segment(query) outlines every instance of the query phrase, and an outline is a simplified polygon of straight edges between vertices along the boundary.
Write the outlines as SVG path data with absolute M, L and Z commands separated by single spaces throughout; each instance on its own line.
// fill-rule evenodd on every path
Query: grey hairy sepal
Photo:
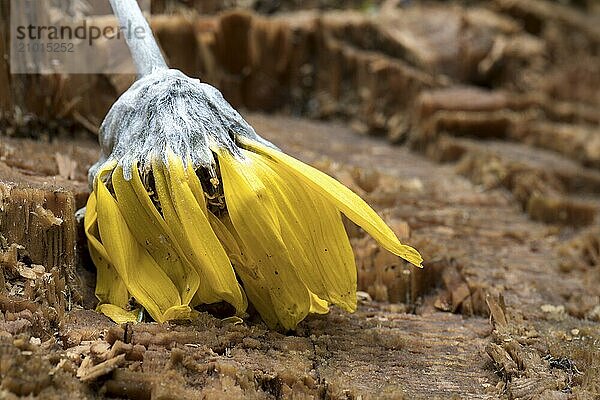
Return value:
M 243 157 L 239 148 L 234 141 L 237 136 L 242 136 L 275 148 L 273 144 L 260 137 L 254 130 L 224 98 L 218 89 L 197 79 L 190 78 L 177 69 L 163 69 L 142 77 L 133 84 L 111 107 L 100 128 L 99 137 L 101 152 L 99 161 L 90 168 L 88 178 L 91 186 L 97 173 L 105 163 L 116 161 L 122 167 L 125 179 L 130 180 L 132 176 L 132 167 L 137 164 L 142 174 L 149 172 L 153 160 L 158 158 L 168 165 L 167 153 L 171 151 L 182 159 L 186 167 L 190 161 L 195 169 L 206 168 L 214 172 L 215 164 L 213 152 L 216 147 L 226 149 L 239 159 Z

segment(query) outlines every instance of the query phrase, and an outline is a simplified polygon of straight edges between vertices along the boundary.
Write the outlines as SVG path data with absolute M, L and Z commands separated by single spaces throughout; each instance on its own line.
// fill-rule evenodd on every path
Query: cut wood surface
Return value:
M 348 315 L 334 309 L 330 315 L 310 317 L 288 336 L 269 331 L 255 319 L 238 325 L 222 321 L 205 313 L 193 323 L 115 325 L 101 315 L 74 304 L 61 316 L 48 320 L 46 305 L 17 294 L 2 299 L 2 393 L 7 396 L 35 394 L 48 398 L 62 398 L 66 389 L 72 398 L 112 396 L 134 398 L 197 398 L 215 396 L 269 398 L 453 398 L 533 398 L 539 395 L 559 397 L 570 391 L 584 396 L 598 394 L 597 348 L 594 343 L 600 338 L 598 302 L 597 270 L 588 265 L 566 271 L 558 250 L 568 245 L 565 230 L 531 221 L 503 188 L 483 189 L 456 173 L 454 165 L 440 165 L 381 140 L 357 136 L 343 124 L 315 123 L 293 118 L 258 115 L 248 116 L 255 128 L 286 151 L 330 173 L 360 193 L 390 221 L 406 221 L 411 230 L 398 222 L 392 224 L 407 241 L 420 249 L 426 260 L 423 272 L 409 268 L 396 259 L 372 253 L 372 243 L 360 232 L 349 228 L 357 255 L 360 287 L 364 292 L 358 312 Z M 84 142 L 76 152 L 80 173 L 93 150 Z M 27 277 L 13 276 L 3 262 L 6 284 L 32 281 Z M 56 184 L 74 196 L 74 187 L 86 187 L 85 182 Z M 23 148 L 34 143 L 21 141 Z M 570 239 L 577 245 L 577 233 Z M 578 260 L 577 251 L 568 254 Z

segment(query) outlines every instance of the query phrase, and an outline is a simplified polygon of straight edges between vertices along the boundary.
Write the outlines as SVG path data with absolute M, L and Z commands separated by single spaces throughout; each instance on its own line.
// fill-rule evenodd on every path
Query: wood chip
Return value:
M 97 365 L 93 366 L 88 366 L 91 362 L 91 359 L 86 358 L 80 367 L 77 372 L 77 377 L 79 377 L 81 381 L 88 382 L 94 380 L 111 372 L 120 366 L 125 362 L 125 354 L 121 354 L 111 359 L 105 361 Z M 89 359 L 90 362 L 85 362 Z

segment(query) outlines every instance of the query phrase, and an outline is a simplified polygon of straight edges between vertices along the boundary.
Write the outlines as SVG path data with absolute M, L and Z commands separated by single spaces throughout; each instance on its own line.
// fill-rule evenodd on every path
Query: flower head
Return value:
M 400 243 L 392 231 L 363 200 L 334 179 L 286 155 L 258 135 L 226 101 L 217 89 L 167 67 L 153 36 L 148 34 L 140 38 L 125 35 L 140 77 L 113 105 L 100 129 L 101 158 L 88 172 L 92 191 L 87 204 L 84 224 L 91 256 L 97 268 L 96 295 L 100 301 L 98 309 L 117 322 L 136 321 L 142 307 L 157 321 L 193 318 L 196 305 L 227 302 L 242 316 L 250 302 L 269 326 L 291 329 L 310 313 L 326 313 L 331 303 L 353 312 L 356 307 L 356 269 L 352 252 L 341 218 L 341 213 L 365 229 L 385 248 L 419 267 L 422 260 L 417 250 Z M 148 33 L 150 29 L 136 1 L 109 0 L 123 27 L 140 26 Z
M 96 295 L 100 301 L 99 310 L 117 322 L 137 320 L 137 312 L 131 304 L 131 297 L 157 321 L 192 318 L 196 305 L 220 302 L 228 303 L 242 316 L 250 302 L 269 326 L 292 329 L 310 313 L 326 313 L 332 303 L 350 312 L 356 309 L 356 270 L 352 250 L 342 222 L 342 213 L 373 236 L 385 248 L 419 267 L 422 260 L 417 250 L 400 243 L 392 231 L 366 203 L 350 190 L 331 177 L 287 155 L 259 136 L 225 100 L 216 89 L 173 70 L 165 70 L 148 75 L 136 82 L 113 106 L 101 128 L 102 157 L 89 173 L 93 190 L 86 208 L 85 229 L 92 258 L 97 268 Z

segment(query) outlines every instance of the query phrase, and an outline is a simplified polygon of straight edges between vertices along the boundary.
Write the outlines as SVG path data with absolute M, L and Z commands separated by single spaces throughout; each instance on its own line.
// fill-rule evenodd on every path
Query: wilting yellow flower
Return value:
M 117 322 L 137 321 L 139 313 L 136 303 L 145 309 L 155 321 L 193 318 L 196 305 L 227 301 L 242 316 L 250 302 L 269 326 L 292 329 L 310 313 L 326 313 L 332 303 L 350 312 L 356 309 L 356 269 L 351 247 L 342 223 L 341 212 L 372 235 L 384 248 L 418 266 L 423 262 L 417 250 L 400 243 L 392 231 L 364 201 L 334 179 L 283 153 L 258 135 L 226 101 L 217 89 L 168 67 L 136 2 L 111 0 L 111 5 L 124 27 L 141 26 L 145 36 L 125 35 L 140 77 L 111 107 L 100 129 L 101 158 L 91 169 L 89 175 L 93 190 L 86 207 L 85 228 L 91 256 L 97 268 L 96 296 L 101 301 L 97 309 Z
M 241 153 L 236 155 L 225 148 L 216 148 L 219 176 L 203 180 L 191 165 L 169 151 L 166 163 L 158 157 L 152 160 L 151 170 L 142 176 L 137 165 L 132 165 L 132 179 L 125 179 L 122 167 L 115 162 L 105 164 L 97 174 L 85 217 L 85 228 L 92 257 L 98 272 L 96 294 L 100 301 L 99 310 L 117 322 L 136 321 L 137 312 L 127 310 L 131 296 L 157 321 L 191 318 L 197 305 L 225 301 L 242 316 L 249 300 L 268 325 L 292 329 L 310 313 L 327 313 L 329 305 L 334 304 L 350 312 L 356 309 L 356 269 L 352 250 L 341 219 L 341 212 L 375 238 L 384 248 L 419 267 L 423 260 L 417 251 L 399 241 L 393 232 L 367 204 L 350 190 L 331 177 L 279 151 L 251 139 L 240 137 L 238 143 Z

